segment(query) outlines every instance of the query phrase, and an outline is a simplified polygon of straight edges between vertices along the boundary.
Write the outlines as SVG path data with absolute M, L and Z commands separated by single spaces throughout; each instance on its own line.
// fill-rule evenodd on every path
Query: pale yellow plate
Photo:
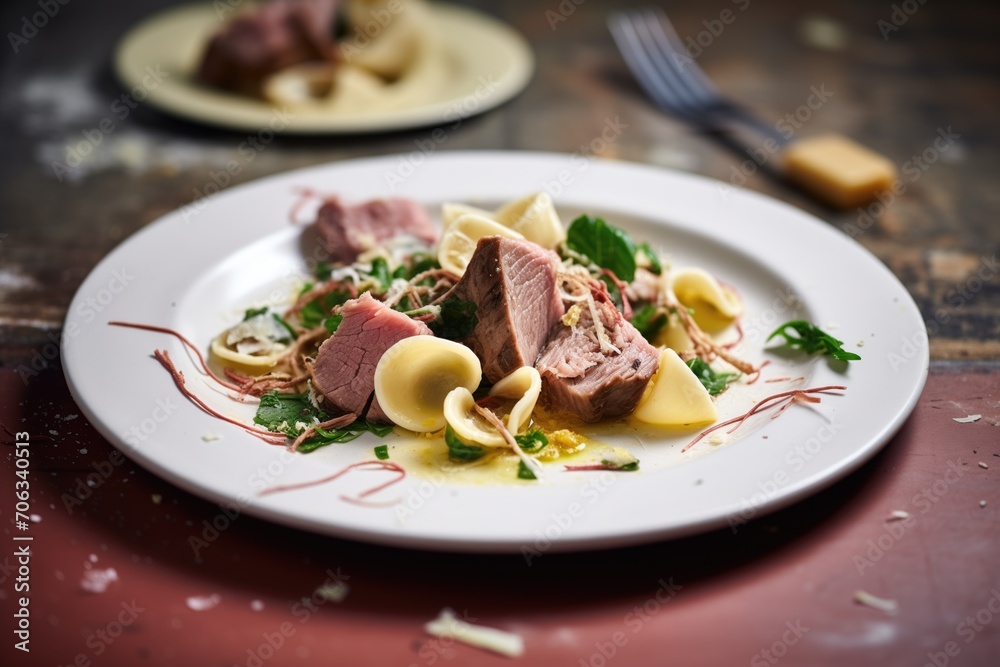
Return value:
M 516 95 L 528 84 L 534 69 L 534 57 L 526 39 L 505 24 L 477 12 L 455 6 L 435 4 L 430 7 L 451 72 L 446 84 L 432 100 L 400 109 L 363 112 L 332 112 L 313 109 L 293 109 L 284 132 L 324 134 L 377 132 L 443 124 L 455 124 L 465 118 L 492 109 Z M 258 131 L 276 123 L 276 107 L 261 100 L 214 90 L 197 83 L 192 77 L 209 36 L 219 28 L 221 22 L 212 4 L 184 6 L 159 13 L 131 29 L 118 45 L 113 62 L 118 77 L 129 90 L 139 87 L 136 99 L 146 96 L 146 103 L 186 119 L 227 128 Z

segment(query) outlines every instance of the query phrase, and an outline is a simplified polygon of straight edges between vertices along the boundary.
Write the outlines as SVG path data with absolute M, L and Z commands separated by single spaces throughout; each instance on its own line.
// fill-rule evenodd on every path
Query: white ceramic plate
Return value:
M 389 131 L 453 122 L 492 109 L 516 95 L 528 84 L 534 69 L 534 57 L 525 39 L 505 24 L 480 13 L 456 6 L 432 4 L 433 16 L 451 73 L 437 96 L 418 105 L 391 110 L 335 113 L 295 108 L 283 133 L 340 134 Z M 275 108 L 262 101 L 203 87 L 191 78 L 209 37 L 218 29 L 221 21 L 212 3 L 168 9 L 138 24 L 119 42 L 114 59 L 115 72 L 128 90 L 140 86 L 148 104 L 190 120 L 238 130 L 259 131 L 275 122 Z M 165 76 L 150 77 L 150 72 L 162 72 Z
M 385 177 L 399 168 L 401 157 L 368 159 L 312 168 L 265 179 L 218 195 L 201 208 L 176 210 L 140 231 L 105 258 L 84 282 L 70 307 L 64 337 L 64 362 L 69 385 L 82 410 L 105 437 L 139 463 L 185 489 L 218 502 L 237 502 L 244 512 L 285 524 L 338 536 L 402 546 L 471 551 L 570 550 L 645 542 L 739 522 L 798 500 L 853 471 L 889 440 L 912 410 L 925 381 L 928 358 L 925 329 L 915 304 L 892 274 L 861 246 L 813 217 L 780 202 L 703 178 L 634 164 L 585 160 L 568 154 L 440 153 L 426 160 L 390 192 Z M 234 405 L 201 381 L 176 340 L 159 334 L 107 326 L 114 319 L 173 327 L 203 347 L 251 304 L 286 297 L 304 268 L 305 229 L 288 223 L 296 185 L 337 192 L 356 200 L 391 195 L 415 198 L 432 209 L 449 200 L 493 205 L 546 187 L 563 213 L 596 212 L 661 247 L 680 264 L 701 265 L 739 287 L 745 300 L 748 355 L 760 359 L 762 339 L 779 323 L 799 315 L 827 328 L 864 358 L 838 373 L 822 359 L 775 359 L 766 377 L 795 373 L 809 386 L 845 384 L 844 396 L 828 396 L 817 406 L 797 406 L 725 446 L 700 445 L 684 456 L 678 452 L 690 433 L 658 438 L 638 432 L 605 437 L 632 450 L 643 463 L 635 473 L 551 472 L 542 483 L 471 485 L 412 475 L 379 497 L 403 502 L 380 510 L 339 501 L 340 495 L 384 479 L 385 472 L 357 472 L 331 484 L 259 497 L 262 487 L 316 480 L 352 462 L 371 459 L 375 436 L 303 455 L 290 455 L 202 412 L 180 396 L 165 371 L 149 356 L 155 347 L 169 350 L 195 389 L 224 411 L 249 420 L 253 407 Z M 722 408 L 731 415 L 745 410 L 755 399 L 734 386 Z M 203 434 L 220 433 L 223 439 L 205 443 Z

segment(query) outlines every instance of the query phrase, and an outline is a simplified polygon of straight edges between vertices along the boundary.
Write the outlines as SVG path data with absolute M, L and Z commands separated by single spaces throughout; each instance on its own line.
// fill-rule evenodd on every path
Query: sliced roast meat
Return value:
M 578 321 L 572 327 L 559 322 L 553 328 L 536 366 L 543 380 L 542 399 L 550 408 L 571 412 L 587 423 L 624 416 L 634 410 L 647 384 L 658 368 L 658 353 L 613 305 L 603 300 L 596 300 L 596 310 L 609 341 L 619 352 L 608 348 L 602 351 L 590 309 L 584 304 Z
M 388 307 L 375 299 L 367 292 L 344 304 L 341 311 L 343 318 L 335 333 L 320 346 L 312 370 L 314 386 L 336 409 L 360 415 L 374 390 L 374 376 L 376 367 L 383 354 L 398 341 L 415 335 L 433 335 L 425 324 Z M 389 421 L 374 398 L 367 414 L 368 421 Z
M 551 252 L 529 241 L 492 236 L 480 239 L 464 274 L 455 289 L 455 298 L 475 302 L 477 323 L 471 336 L 463 342 L 473 350 L 481 361 L 484 375 L 491 382 L 496 382 L 521 366 L 533 366 L 548 337 L 548 332 L 565 312 L 556 287 L 556 258 Z
M 335 0 L 274 0 L 256 11 L 236 16 L 212 37 L 202 58 L 197 76 L 203 84 L 248 95 L 260 95 L 263 82 L 266 77 L 284 68 L 301 62 L 333 60 L 332 28 L 335 17 L 336 4 Z
M 360 253 L 381 245 L 389 239 L 408 236 L 428 245 L 434 244 L 437 240 L 437 231 L 421 205 L 413 201 L 401 198 L 379 199 L 352 206 L 345 205 L 335 197 L 327 200 L 319 210 L 316 222 L 316 230 L 324 247 L 334 261 L 353 262 Z

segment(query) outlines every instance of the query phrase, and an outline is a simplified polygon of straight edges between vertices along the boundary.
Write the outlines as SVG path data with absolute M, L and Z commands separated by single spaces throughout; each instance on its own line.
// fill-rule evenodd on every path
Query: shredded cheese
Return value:
M 579 321 L 582 311 L 582 307 L 578 303 L 571 306 L 570 309 L 565 312 L 561 319 L 562 324 L 569 327 L 575 326 Z
M 862 590 L 859 590 L 854 593 L 854 600 L 858 603 L 884 612 L 891 615 L 898 611 L 898 604 L 895 600 L 880 598 Z
M 349 586 L 345 583 L 341 581 L 337 581 L 320 586 L 314 592 L 315 596 L 321 599 L 338 603 L 342 602 L 346 598 L 349 591 Z
M 973 414 L 965 417 L 959 418 L 953 418 L 953 421 L 960 423 L 972 423 L 977 421 L 982 418 L 982 414 Z
M 430 635 L 443 638 L 449 638 L 462 643 L 491 651 L 509 657 L 520 657 L 524 652 L 523 639 L 519 635 L 493 628 L 473 625 L 457 617 L 454 611 L 448 607 L 440 611 L 439 617 L 425 625 L 425 631 Z

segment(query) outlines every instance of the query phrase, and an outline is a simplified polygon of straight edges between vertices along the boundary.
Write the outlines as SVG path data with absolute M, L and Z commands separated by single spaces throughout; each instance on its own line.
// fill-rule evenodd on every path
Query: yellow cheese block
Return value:
M 864 205 L 873 199 L 878 194 L 890 189 L 897 176 L 896 168 L 891 161 L 846 137 L 835 135 L 827 135 L 797 140 L 783 151 L 786 176 L 792 181 L 832 206 L 846 209 Z

